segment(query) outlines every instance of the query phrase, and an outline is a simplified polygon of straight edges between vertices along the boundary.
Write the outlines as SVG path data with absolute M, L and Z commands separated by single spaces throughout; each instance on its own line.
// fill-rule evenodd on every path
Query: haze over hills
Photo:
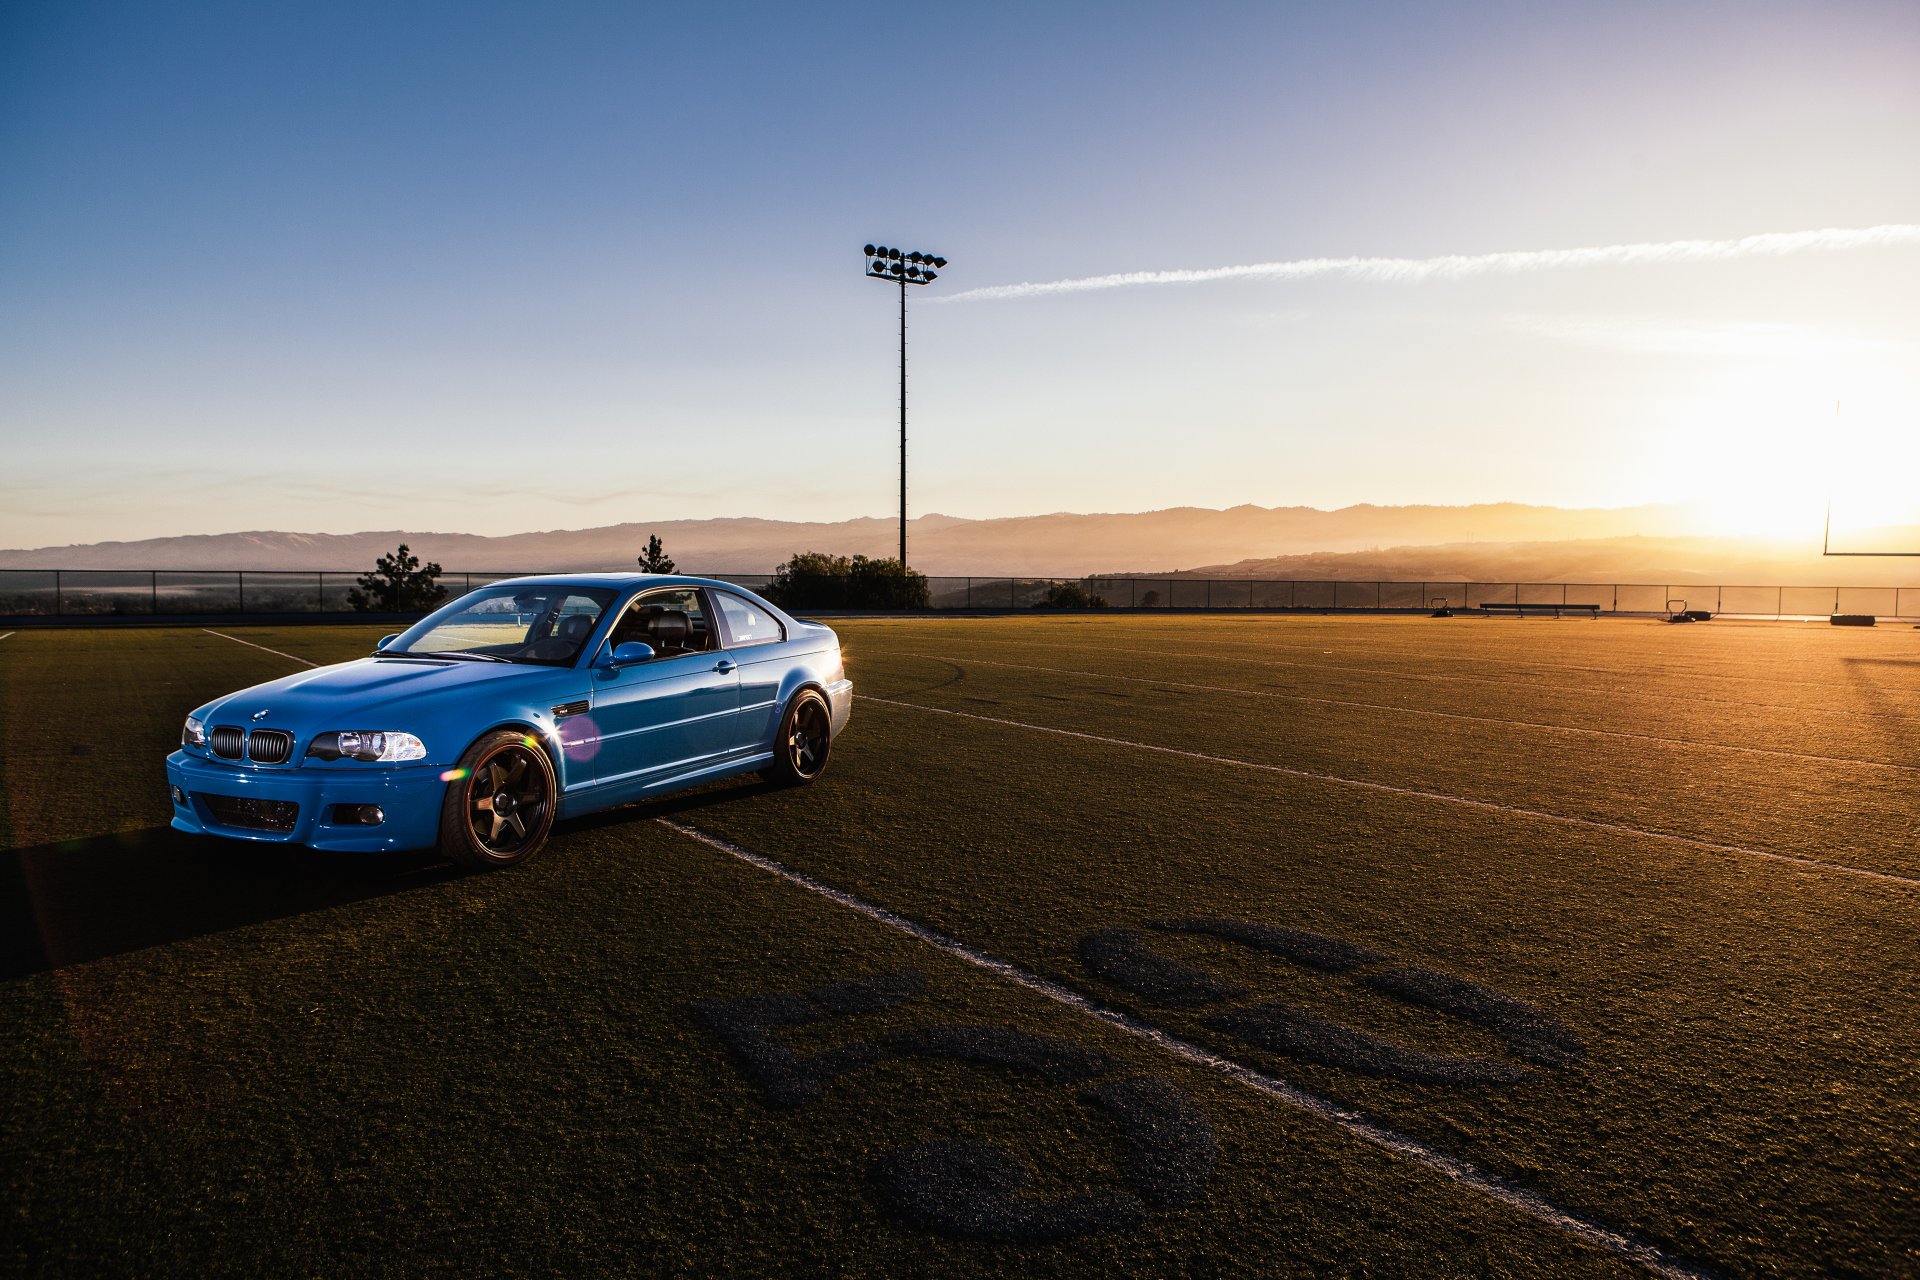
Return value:
M 1683 506 L 1572 510 L 1516 504 L 1469 506 L 1355 506 L 1329 511 L 1306 507 L 1179 508 L 1124 514 L 1056 514 L 977 520 L 931 514 L 910 521 L 910 556 L 916 568 L 935 574 L 1023 573 L 1068 575 L 1145 569 L 1163 571 L 1271 555 L 1355 551 L 1387 545 L 1527 541 L 1694 532 L 1698 515 Z M 897 522 L 882 517 L 819 523 L 729 518 L 650 522 L 494 536 L 426 531 L 383 530 L 346 534 L 257 531 L 0 551 L 0 566 L 138 569 L 336 569 L 360 567 L 404 540 L 416 553 L 452 569 L 509 571 L 615 569 L 631 565 L 650 534 L 658 534 L 682 568 L 697 571 L 766 572 L 799 550 L 888 557 L 897 550 Z
M 1846 586 L 1920 586 L 1920 561 L 1903 557 L 1840 559 L 1821 556 L 1817 542 L 1741 537 L 1632 537 L 1498 543 L 1460 543 L 1276 556 L 1198 567 L 1185 576 L 1372 581 L 1603 583 Z M 1920 528 L 1887 531 L 1887 544 L 1920 548 Z
M 1905 582 L 1915 578 L 1914 560 L 1823 560 L 1811 543 L 1703 536 L 1701 512 L 1686 506 L 1572 509 L 1504 503 L 1461 506 L 1353 506 L 1330 511 L 1306 507 L 1177 508 L 1140 513 L 1056 514 L 977 520 L 930 514 L 910 522 L 910 555 L 915 568 L 936 575 L 1061 575 L 1187 571 L 1223 576 L 1581 580 Z M 0 551 L 0 568 L 359 570 L 401 542 L 450 570 L 521 572 L 630 568 L 650 533 L 659 535 L 683 571 L 765 573 L 799 550 L 890 557 L 897 548 L 897 525 L 884 517 L 820 523 L 728 518 L 650 522 L 494 536 L 395 530 L 339 534 L 257 531 Z M 1920 529 L 1905 543 L 1920 547 Z

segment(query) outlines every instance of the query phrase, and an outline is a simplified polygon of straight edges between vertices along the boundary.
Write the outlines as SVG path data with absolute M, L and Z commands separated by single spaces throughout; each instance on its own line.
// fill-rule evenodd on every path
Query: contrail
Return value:
M 1920 224 L 1886 224 L 1864 228 L 1841 228 L 1758 234 L 1736 239 L 1651 242 L 1564 249 L 1447 256 L 1419 259 L 1372 257 L 1317 258 L 1201 269 L 1132 272 L 1063 280 L 982 287 L 927 301 L 951 302 L 1004 300 L 1148 285 L 1189 284 L 1231 279 L 1291 280 L 1336 276 L 1388 284 L 1596 266 L 1684 263 L 1874 248 L 1920 246 Z

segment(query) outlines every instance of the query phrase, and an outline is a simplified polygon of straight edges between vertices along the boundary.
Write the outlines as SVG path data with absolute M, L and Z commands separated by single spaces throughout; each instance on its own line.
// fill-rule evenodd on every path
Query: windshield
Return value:
M 380 651 L 381 656 L 433 657 L 560 666 L 573 663 L 616 593 L 609 589 L 570 586 L 502 587 L 479 588 L 431 614 Z

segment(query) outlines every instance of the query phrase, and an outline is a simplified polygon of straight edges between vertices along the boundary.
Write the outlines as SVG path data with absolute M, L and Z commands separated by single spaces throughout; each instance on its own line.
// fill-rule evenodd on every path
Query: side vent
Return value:
M 589 700 L 582 699 L 554 706 L 551 710 L 556 720 L 587 713 L 590 708 Z

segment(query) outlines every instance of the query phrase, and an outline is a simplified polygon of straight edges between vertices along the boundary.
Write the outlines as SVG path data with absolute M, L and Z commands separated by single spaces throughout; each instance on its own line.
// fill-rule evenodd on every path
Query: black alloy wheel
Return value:
M 514 864 L 532 856 L 545 842 L 554 818 L 556 780 L 551 762 L 537 741 L 522 733 L 506 730 L 490 733 L 469 749 L 448 788 L 442 811 L 440 850 L 446 857 L 466 865 L 488 867 Z
M 825 698 L 815 689 L 804 689 L 789 704 L 774 744 L 775 760 L 762 774 L 769 781 L 789 785 L 810 783 L 825 770 L 831 750 L 831 714 Z

